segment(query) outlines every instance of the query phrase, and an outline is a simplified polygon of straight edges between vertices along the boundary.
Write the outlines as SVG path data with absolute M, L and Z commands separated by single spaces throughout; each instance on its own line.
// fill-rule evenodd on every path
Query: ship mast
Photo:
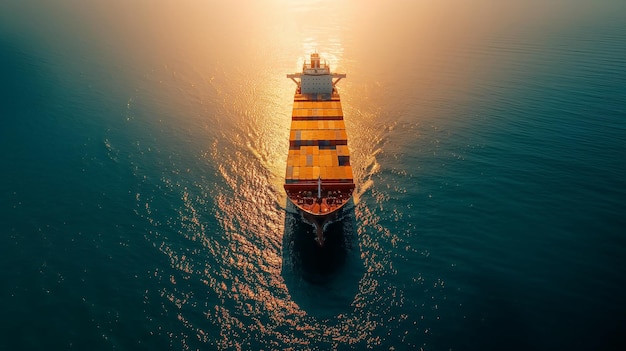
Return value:
M 321 180 L 321 176 L 318 176 L 318 199 L 321 199 L 321 186 L 322 182 Z

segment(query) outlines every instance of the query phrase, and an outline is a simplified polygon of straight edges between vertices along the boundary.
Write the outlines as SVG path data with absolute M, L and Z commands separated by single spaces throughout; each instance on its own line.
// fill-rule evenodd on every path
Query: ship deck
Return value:
M 296 93 L 294 99 L 285 182 L 284 186 L 290 199 L 301 209 L 315 216 L 323 216 L 333 212 L 342 207 L 350 198 L 354 189 L 353 175 L 341 103 L 338 93 L 328 94 L 305 95 Z

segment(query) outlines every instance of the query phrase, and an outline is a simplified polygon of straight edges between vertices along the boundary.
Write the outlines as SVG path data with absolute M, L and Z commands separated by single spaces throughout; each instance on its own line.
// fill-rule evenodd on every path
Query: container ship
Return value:
M 312 223 L 316 229 L 316 240 L 321 247 L 324 243 L 324 227 L 337 218 L 342 209 L 350 200 L 355 189 L 341 102 L 336 85 L 346 74 L 331 73 L 329 65 L 321 61 L 318 53 L 312 53 L 309 62 L 304 62 L 301 73 L 287 74 L 296 84 L 292 113 L 287 164 L 284 188 L 290 201 L 297 207 L 306 221 Z

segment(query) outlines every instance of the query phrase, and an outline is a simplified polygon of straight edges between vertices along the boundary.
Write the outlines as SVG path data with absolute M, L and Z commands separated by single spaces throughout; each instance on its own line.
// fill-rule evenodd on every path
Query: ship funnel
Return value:
M 311 56 L 311 68 L 320 68 L 320 57 L 318 53 L 312 53 Z

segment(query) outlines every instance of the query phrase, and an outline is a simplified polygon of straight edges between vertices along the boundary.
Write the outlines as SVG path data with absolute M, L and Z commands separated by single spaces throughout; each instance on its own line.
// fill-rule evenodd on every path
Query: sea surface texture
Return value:
M 0 350 L 622 350 L 626 348 L 626 4 L 625 0 L 478 1 L 234 1 L 9 0 L 0 2 Z M 327 228 L 327 246 L 320 250 L 313 240 L 314 231 L 288 203 L 282 187 L 288 150 L 290 118 L 295 84 L 284 76 L 300 70 L 305 57 L 316 51 L 347 78 L 339 82 L 357 190 L 341 219 Z

